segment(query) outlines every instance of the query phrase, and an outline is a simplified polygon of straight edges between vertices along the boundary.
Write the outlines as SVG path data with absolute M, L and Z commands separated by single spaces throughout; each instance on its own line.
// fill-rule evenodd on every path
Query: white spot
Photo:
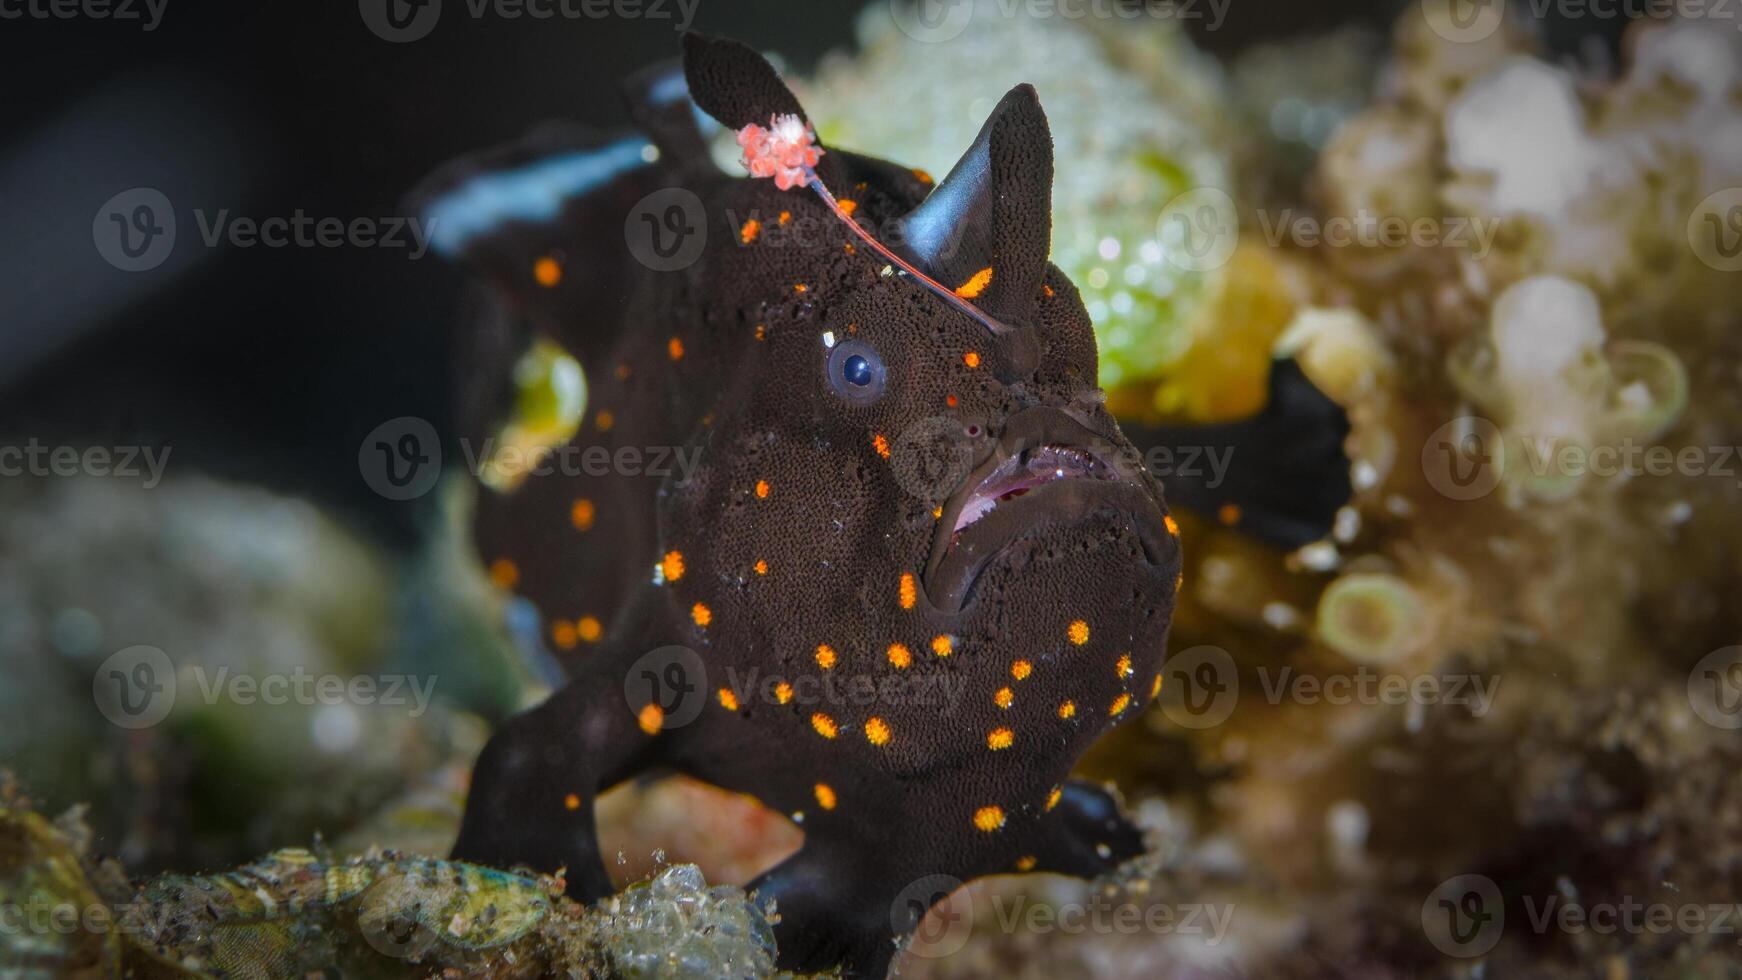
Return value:
M 1303 547 L 1296 553 L 1303 567 L 1313 571 L 1327 571 L 1337 567 L 1340 561 L 1340 555 L 1335 545 L 1328 542 L 1321 541 Z
M 660 152 L 658 148 L 655 144 L 649 143 L 642 147 L 640 155 L 643 160 L 648 163 L 653 163 L 658 161 L 660 157 Z
M 1279 601 L 1272 601 L 1264 605 L 1261 612 L 1262 617 L 1268 625 L 1277 630 L 1285 630 L 1298 624 L 1301 618 L 1299 612 L 1292 606 L 1287 603 Z
M 1360 530 L 1361 522 L 1359 512 L 1354 508 L 1347 505 L 1338 510 L 1334 522 L 1333 535 L 1338 542 L 1346 544 L 1354 540 Z
M 322 705 L 315 712 L 311 722 L 311 736 L 316 748 L 328 754 L 340 754 L 353 750 L 359 742 L 362 732 L 362 723 L 354 707 L 348 704 Z
M 1120 241 L 1108 235 L 1100 240 L 1097 251 L 1101 258 L 1110 261 L 1118 258 L 1121 251 Z
M 835 335 L 833 331 L 825 331 L 822 336 L 822 341 L 825 348 L 832 349 L 836 343 Z

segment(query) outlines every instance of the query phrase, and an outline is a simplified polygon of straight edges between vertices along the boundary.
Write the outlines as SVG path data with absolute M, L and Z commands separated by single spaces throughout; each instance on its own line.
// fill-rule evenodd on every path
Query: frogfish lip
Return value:
M 1058 409 L 1035 408 L 1010 417 L 992 453 L 967 476 L 943 506 L 922 577 L 927 595 L 936 609 L 959 613 L 970 601 L 979 576 L 999 553 L 1037 528 L 1072 526 L 1099 514 L 1110 514 L 1132 526 L 1143 544 L 1145 562 L 1157 566 L 1165 547 L 1162 506 L 1151 485 L 1116 451 L 1117 437 L 1096 432 Z

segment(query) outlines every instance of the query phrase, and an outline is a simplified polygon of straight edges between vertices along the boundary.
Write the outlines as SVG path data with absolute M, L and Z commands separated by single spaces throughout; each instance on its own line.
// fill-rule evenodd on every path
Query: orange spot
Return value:
M 1123 712 L 1129 706 L 1131 698 L 1129 694 L 1125 693 L 1121 693 L 1113 701 L 1109 709 L 1109 716 L 1116 716 Z
M 504 558 L 496 561 L 489 567 L 489 575 L 493 583 L 501 589 L 512 589 L 518 584 L 520 577 L 518 566 L 512 560 Z
M 946 404 L 950 407 L 955 407 L 958 405 L 959 401 L 956 395 L 952 394 L 948 394 L 946 397 Z
M 1044 809 L 1049 812 L 1056 807 L 1062 796 L 1062 787 L 1055 786 L 1051 791 L 1045 804 Z
M 1122 679 L 1130 677 L 1133 673 L 1131 657 L 1128 653 L 1120 656 L 1117 661 L 1116 666 L 1116 675 Z
M 627 380 L 633 373 L 631 366 L 626 363 L 620 363 L 615 369 L 614 374 L 619 381 Z
M 792 216 L 790 211 L 781 211 L 778 217 L 778 223 L 783 226 L 789 223 Z
M 977 810 L 973 818 L 974 826 L 980 830 L 987 833 L 994 832 L 1002 828 L 1005 823 L 1005 816 L 1001 808 L 997 806 L 986 806 Z
M 1027 855 L 1019 858 L 1015 865 L 1016 869 L 1021 872 L 1027 872 L 1033 870 L 1037 864 L 1037 858 L 1032 855 Z
M 817 783 L 814 788 L 815 797 L 819 805 L 825 810 L 833 810 L 837 804 L 837 797 L 835 791 L 825 783 Z
M 1177 594 L 1183 587 L 1183 569 L 1176 577 L 1175 588 Z
M 915 576 L 911 573 L 904 573 L 900 576 L 898 588 L 898 596 L 900 607 L 905 610 L 913 609 L 917 601 L 917 582 Z
M 891 454 L 888 441 L 884 435 L 878 433 L 873 435 L 872 443 L 875 450 L 879 456 L 885 459 L 889 459 Z
M 842 211 L 849 216 L 853 215 L 857 208 L 857 202 L 851 199 L 840 199 L 838 203 Z
M 934 183 L 934 178 L 925 170 L 918 168 L 913 168 L 911 171 L 912 175 L 923 184 L 930 184 Z
M 1047 298 L 1051 298 L 1055 296 L 1055 290 L 1049 285 L 1043 283 L 1043 290 L 1044 294 Z
M 579 809 L 581 805 L 581 799 L 578 794 L 570 793 L 565 796 L 564 803 L 565 809 L 571 811 L 575 811 Z
M 815 653 L 815 660 L 820 668 L 826 670 L 832 669 L 837 664 L 837 655 L 833 648 L 826 644 L 817 646 Z
M 760 342 L 765 341 L 766 337 L 766 324 L 758 323 L 755 328 L 755 339 Z
M 1172 515 L 1164 515 L 1164 523 L 1170 535 L 1179 536 L 1179 525 Z
M 768 563 L 764 560 L 759 559 L 753 567 L 757 575 L 766 575 L 768 571 Z
M 698 627 L 705 628 L 710 625 L 712 617 L 711 610 L 704 604 L 697 601 L 692 608 L 691 613 L 692 619 Z
M 595 616 L 588 615 L 580 618 L 576 623 L 577 634 L 581 640 L 590 643 L 595 642 L 602 636 L 602 622 Z
M 993 270 L 990 266 L 976 272 L 965 282 L 954 290 L 955 294 L 959 297 L 967 299 L 977 298 L 991 282 L 993 278 Z
M 576 500 L 571 507 L 571 523 L 579 531 L 587 531 L 592 528 L 596 514 L 595 504 L 588 499 L 582 498 Z
M 1007 686 L 998 690 L 995 694 L 993 699 L 995 704 L 1001 709 L 1008 709 L 1013 702 L 1014 696 L 1012 689 Z
M 720 688 L 717 693 L 717 697 L 719 702 L 722 707 L 729 711 L 737 711 L 739 708 L 739 702 L 734 692 L 729 688 Z
M 811 716 L 811 723 L 814 730 L 824 738 L 833 739 L 837 736 L 837 728 L 834 720 L 824 713 L 816 713 Z
M 1242 514 L 1241 509 L 1233 503 L 1225 503 L 1218 508 L 1218 518 L 1221 523 L 1227 526 L 1235 526 L 1239 521 Z
M 794 693 L 791 684 L 782 682 L 777 685 L 775 693 L 778 703 L 783 705 L 789 703 L 792 699 Z
M 595 417 L 595 425 L 599 432 L 609 432 L 614 426 L 614 414 L 608 410 L 600 410 Z
M 755 241 L 761 229 L 760 221 L 751 217 L 742 224 L 739 234 L 742 243 L 748 245 Z
M 1025 660 L 1016 660 L 1011 667 L 1011 673 L 1014 679 L 1019 681 L 1027 678 L 1032 673 L 1032 666 L 1030 662 Z
M 1153 700 L 1158 696 L 1162 688 L 1163 682 L 1163 677 L 1159 672 L 1153 680 L 1149 697 Z
M 963 354 L 963 362 L 969 369 L 976 368 L 980 365 L 981 361 L 980 355 L 975 351 L 968 351 Z
M 809 286 L 804 283 L 795 283 L 793 288 L 794 288 L 795 293 L 802 295 L 808 292 Z
M 900 643 L 892 643 L 888 648 L 886 653 L 888 661 L 897 669 L 906 669 L 912 664 L 912 654 L 905 645 Z
M 1080 646 L 1084 645 L 1088 642 L 1090 634 L 1088 623 L 1080 619 L 1072 622 L 1067 629 L 1067 636 L 1072 644 Z
M 685 573 L 685 564 L 681 552 L 674 550 L 664 554 L 660 567 L 665 582 L 675 582 L 681 580 Z
M 674 336 L 668 340 L 668 344 L 667 349 L 669 358 L 673 361 L 678 361 L 684 356 L 685 350 L 684 344 L 680 338 Z
M 938 657 L 948 657 L 953 651 L 953 638 L 947 634 L 940 634 L 931 641 L 931 649 Z
M 551 630 L 552 640 L 557 647 L 564 650 L 572 649 L 578 643 L 578 637 L 575 625 L 567 621 L 558 620 L 552 624 Z
M 1067 700 L 1059 705 L 1057 711 L 1058 718 L 1067 720 L 1074 717 L 1076 713 L 1076 707 L 1073 701 Z
M 658 704 L 650 702 L 639 711 L 637 718 L 639 727 L 645 734 L 654 735 L 660 731 L 664 722 L 664 713 Z
M 1006 749 L 1014 744 L 1014 733 L 1010 728 L 1000 727 L 990 732 L 987 737 L 988 748 L 994 751 Z
M 870 717 L 865 724 L 865 732 L 867 739 L 872 745 L 879 746 L 887 744 L 891 737 L 891 731 L 887 723 L 878 717 Z
M 770 484 L 765 480 L 758 480 L 754 488 L 754 492 L 757 498 L 762 499 L 767 499 L 770 493 Z
M 540 258 L 535 262 L 533 271 L 535 280 L 541 287 L 550 288 L 560 284 L 562 277 L 562 266 L 554 257 L 546 256 Z
M 846 254 L 850 255 L 856 255 L 856 248 L 851 242 L 843 244 L 843 247 Z
M 936 519 L 941 518 L 944 509 L 940 506 L 935 506 L 931 515 Z

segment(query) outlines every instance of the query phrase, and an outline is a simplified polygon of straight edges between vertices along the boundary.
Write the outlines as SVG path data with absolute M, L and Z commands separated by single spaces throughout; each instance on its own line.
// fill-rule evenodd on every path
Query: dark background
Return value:
M 382 217 L 399 213 L 400 196 L 432 168 L 461 153 L 512 139 L 544 120 L 561 119 L 612 129 L 626 122 L 614 85 L 629 70 L 676 55 L 676 19 L 472 19 L 463 0 L 450 0 L 434 32 L 413 44 L 389 44 L 367 30 L 354 0 L 168 0 L 161 26 L 145 34 L 138 23 L 39 19 L 0 20 L 0 228 L 0 438 L 80 443 L 172 445 L 174 473 L 196 469 L 310 495 L 391 543 L 413 541 L 424 512 L 371 494 L 358 475 L 355 452 L 365 433 L 386 418 L 417 414 L 446 429 L 455 366 L 449 360 L 461 276 L 432 255 L 410 262 L 403 250 L 352 248 L 204 248 L 191 212 L 227 208 L 237 216 Z M 693 29 L 739 37 L 808 71 L 822 52 L 851 45 L 858 2 L 700 0 Z M 1385 32 L 1407 0 L 1232 0 L 1225 23 L 1214 33 L 1195 23 L 1198 43 L 1220 54 L 1358 21 Z M 105 264 L 92 246 L 91 218 L 110 195 L 138 185 L 162 189 L 175 205 L 180 225 L 174 258 L 157 270 L 129 275 Z M 1581 24 L 1619 32 L 1617 21 Z

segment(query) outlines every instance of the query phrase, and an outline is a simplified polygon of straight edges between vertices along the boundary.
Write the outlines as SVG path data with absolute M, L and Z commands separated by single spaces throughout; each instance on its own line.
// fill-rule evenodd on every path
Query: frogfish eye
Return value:
M 887 372 L 882 358 L 872 346 L 856 340 L 846 340 L 835 345 L 830 352 L 826 368 L 828 383 L 835 394 L 851 404 L 861 406 L 873 403 L 883 394 L 887 379 Z

